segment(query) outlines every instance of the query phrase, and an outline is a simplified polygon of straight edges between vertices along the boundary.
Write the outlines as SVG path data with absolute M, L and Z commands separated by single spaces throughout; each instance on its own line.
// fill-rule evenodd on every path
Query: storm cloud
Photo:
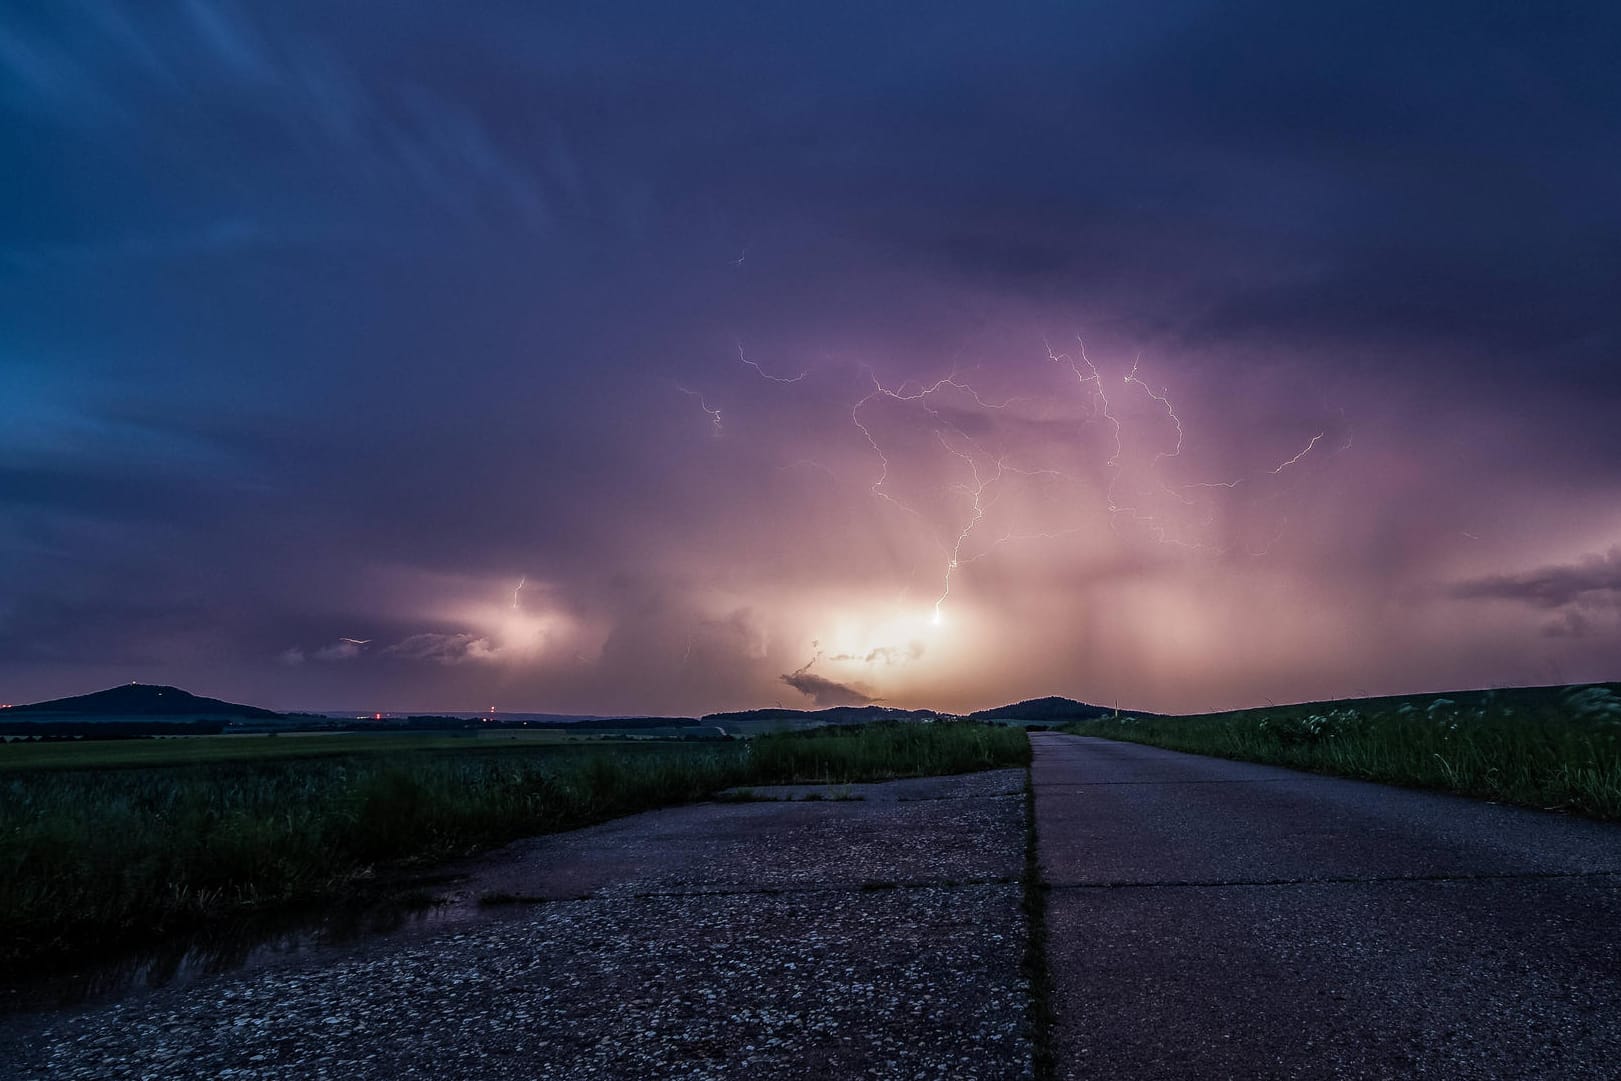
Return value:
M 809 671 L 808 665 L 803 668 L 780 676 L 781 681 L 809 698 L 816 708 L 868 705 L 874 701 L 873 697 L 859 688 L 840 683 Z
M 0 700 L 40 700 L 134 678 L 272 706 L 676 713 L 762 706 L 789 686 L 817 705 L 872 700 L 961 711 L 1051 693 L 1154 710 L 1616 674 L 1616 550 L 1621 531 L 1621 343 L 1614 302 L 1621 276 L 1621 76 L 1610 54 L 1621 20 L 1614 5 L 1364 4 L 1348 10 L 1257 3 L 816 6 L 607 2 L 575 11 L 496 1 L 471 14 L 424 2 L 339 14 L 328 4 L 59 2 L 15 4 L 0 32 L 0 334 Z
M 1574 563 L 1548 566 L 1522 573 L 1494 575 L 1458 584 L 1452 589 L 1455 596 L 1467 599 L 1492 599 L 1516 601 L 1543 608 L 1556 608 L 1588 601 L 1605 601 L 1621 604 L 1621 546 L 1604 553 L 1590 555 Z

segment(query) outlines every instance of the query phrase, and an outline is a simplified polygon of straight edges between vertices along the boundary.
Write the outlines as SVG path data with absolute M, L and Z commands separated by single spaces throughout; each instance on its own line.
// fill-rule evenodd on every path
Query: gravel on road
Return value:
M 489 919 L 436 934 L 373 939 L 335 956 L 327 952 L 84 1007 L 0 1019 L 0 1074 L 25 1080 L 382 1078 L 603 1079 L 797 1078 L 994 1079 L 1033 1077 L 1028 988 L 1017 966 L 1027 935 L 1017 878 L 1025 828 L 1021 770 L 866 788 L 867 799 L 706 804 L 651 813 L 516 844 L 468 864 L 467 891 L 556 899 L 495 906 Z

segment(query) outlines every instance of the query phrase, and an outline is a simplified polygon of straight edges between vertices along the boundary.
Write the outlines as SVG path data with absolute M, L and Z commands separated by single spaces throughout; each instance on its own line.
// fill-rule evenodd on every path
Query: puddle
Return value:
M 322 910 L 251 918 L 207 927 L 144 947 L 128 949 L 105 957 L 81 959 L 65 970 L 14 977 L 0 975 L 0 1015 L 28 1014 L 107 1002 L 228 972 L 251 970 L 318 953 L 340 953 L 373 939 L 435 932 L 453 926 L 498 918 L 499 911 L 479 904 L 466 875 L 404 881 L 392 898 Z

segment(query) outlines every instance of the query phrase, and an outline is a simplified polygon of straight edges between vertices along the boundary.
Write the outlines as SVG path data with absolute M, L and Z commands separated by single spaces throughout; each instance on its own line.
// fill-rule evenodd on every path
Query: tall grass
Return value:
M 758 737 L 751 742 L 750 770 L 755 783 L 820 782 L 837 783 L 913 775 L 958 773 L 1028 763 L 1029 745 L 1026 735 L 1018 728 L 961 722 L 932 724 L 888 724 L 857 727 L 833 727 Z
M 1065 731 L 1150 744 L 1176 750 L 1269 763 L 1375 781 L 1438 789 L 1539 808 L 1564 810 L 1604 819 L 1621 819 L 1621 700 L 1609 686 L 1561 688 L 1537 694 L 1491 692 L 1284 707 L 1185 717 L 1114 717 L 1067 725 Z
M 637 745 L 627 748 L 521 748 L 148 768 L 0 773 L 0 962 L 35 961 L 155 935 L 202 920 L 349 894 L 383 868 L 439 859 L 523 836 L 576 827 L 631 812 L 702 799 L 726 786 L 801 781 L 847 782 L 1021 764 L 1029 755 L 1023 732 L 972 724 L 891 726 L 777 735 L 726 745 Z

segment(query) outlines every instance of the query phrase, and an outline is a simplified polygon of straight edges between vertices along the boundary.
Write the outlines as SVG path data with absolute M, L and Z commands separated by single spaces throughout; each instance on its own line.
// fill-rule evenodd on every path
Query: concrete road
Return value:
M 654 1081 L 891 1079 L 1009 1081 L 1033 1076 L 1027 985 L 1018 964 L 1029 935 L 1020 903 L 1026 821 L 1023 770 L 820 789 L 757 790 L 792 802 L 709 803 L 652 812 L 511 845 L 464 866 L 464 904 L 499 893 L 524 898 L 438 932 L 384 937 L 336 953 L 306 952 L 241 971 L 71 1009 L 0 1018 L 0 1078 L 4 1081 L 191 1081 L 404 1081 L 408 1078 Z
M 1055 1047 L 1060 1078 L 1264 1078 L 1621 1079 L 1621 827 L 1464 799 L 1079 737 L 1033 733 L 1038 851 L 1048 893 L 1048 956 L 1056 987 Z

